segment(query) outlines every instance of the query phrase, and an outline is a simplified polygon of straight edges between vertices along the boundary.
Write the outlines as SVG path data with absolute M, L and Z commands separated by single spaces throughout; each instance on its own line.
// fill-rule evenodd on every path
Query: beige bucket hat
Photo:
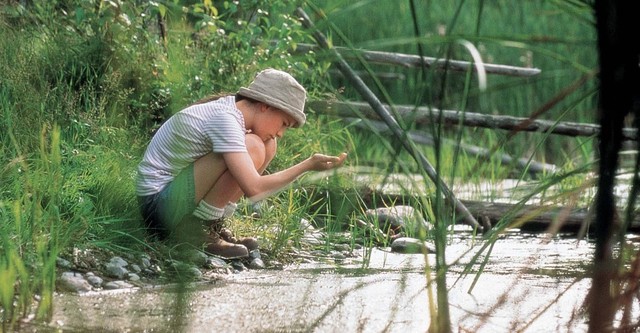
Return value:
M 306 121 L 306 116 L 304 112 L 304 107 L 306 99 L 306 90 L 289 74 L 283 71 L 270 68 L 259 72 L 248 87 L 241 87 L 237 94 L 259 101 L 271 106 L 279 109 L 291 116 L 297 123 L 291 127 L 301 127 Z

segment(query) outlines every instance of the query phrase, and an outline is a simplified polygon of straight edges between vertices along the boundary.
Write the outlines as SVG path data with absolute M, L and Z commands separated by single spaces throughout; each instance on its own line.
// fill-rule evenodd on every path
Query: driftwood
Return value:
M 406 121 L 412 121 L 419 125 L 425 125 L 440 118 L 444 125 L 461 125 L 465 126 L 531 132 L 548 132 L 554 134 L 574 137 L 581 136 L 592 137 L 600 133 L 600 125 L 570 122 L 558 122 L 543 120 L 531 120 L 527 118 L 507 116 L 489 115 L 476 113 L 447 110 L 439 110 L 427 107 L 401 106 L 393 106 L 398 114 Z M 380 119 L 368 104 L 360 102 L 320 101 L 309 101 L 308 106 L 313 109 L 321 110 L 325 113 L 345 117 L 358 117 L 363 116 L 369 119 Z M 637 129 L 623 128 L 623 140 L 637 140 Z M 390 109 L 387 104 L 385 108 Z
M 476 64 L 465 61 L 443 59 L 398 53 L 374 51 L 351 49 L 343 47 L 333 47 L 342 57 L 352 59 L 357 57 L 358 55 L 367 61 L 374 63 L 394 65 L 399 65 L 405 67 L 426 67 L 441 70 L 446 68 L 447 70 L 465 72 L 473 68 Z M 509 76 L 513 76 L 528 77 L 537 75 L 542 71 L 537 68 L 530 68 L 484 63 L 484 71 L 488 74 L 495 74 Z M 297 44 L 294 52 L 299 53 L 306 53 L 310 51 L 319 52 L 320 49 L 316 46 L 308 44 Z
M 524 158 L 520 158 L 516 159 L 507 154 L 499 154 L 493 153 L 490 149 L 466 144 L 449 139 L 440 138 L 440 141 L 447 144 L 456 146 L 469 155 L 488 160 L 494 157 L 499 159 L 502 165 L 513 166 L 517 167 L 522 170 L 527 170 L 528 173 L 533 174 L 545 172 L 548 173 L 554 173 L 556 169 L 555 165 L 538 162 Z M 350 123 L 356 123 L 356 126 L 367 129 L 376 131 L 378 133 L 388 132 L 388 128 L 384 123 L 377 121 L 369 121 L 367 125 L 361 122 L 357 122 L 358 118 L 344 118 L 344 121 Z M 436 140 L 430 135 L 425 133 L 420 133 L 416 131 L 409 131 L 407 134 L 410 139 L 418 144 L 433 146 Z
M 404 133 L 397 122 L 379 100 L 356 73 L 351 68 L 338 52 L 330 46 L 325 36 L 318 30 L 317 30 L 307 14 L 302 8 L 298 7 L 296 11 L 304 26 L 312 31 L 315 39 L 323 48 L 333 53 L 336 59 L 336 65 L 363 98 L 387 125 L 393 134 L 398 138 L 402 138 Z M 404 147 L 422 168 L 428 176 L 442 192 L 448 203 L 454 207 L 456 212 L 461 216 L 463 221 L 468 224 L 480 229 L 482 228 L 462 203 L 457 199 L 453 193 L 438 175 L 434 168 L 426 158 L 416 147 L 405 140 L 401 140 Z

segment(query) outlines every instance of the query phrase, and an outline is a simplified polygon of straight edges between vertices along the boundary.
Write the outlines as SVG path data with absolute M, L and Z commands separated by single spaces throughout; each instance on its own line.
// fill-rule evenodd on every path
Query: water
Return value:
M 184 315 L 184 322 L 179 321 L 173 311 L 177 293 L 169 287 L 131 292 L 97 293 L 90 295 L 57 295 L 53 325 L 66 331 L 168 332 L 175 331 L 177 326 L 188 332 L 425 332 L 429 325 L 429 301 L 425 268 L 434 266 L 435 256 L 398 254 L 376 249 L 371 255 L 367 268 L 363 269 L 363 258 L 338 263 L 309 263 L 289 266 L 281 271 L 253 270 L 227 276 L 213 282 L 198 284 L 191 294 Z M 457 232 L 447 249 L 447 261 L 452 266 L 448 277 L 451 318 L 454 332 L 586 332 L 583 304 L 590 282 L 586 277 L 593 250 L 593 243 L 559 236 L 549 238 L 541 233 L 528 235 L 512 232 L 497 240 L 483 271 L 471 289 L 479 265 L 474 265 L 470 274 L 461 274 L 481 245 L 467 232 Z
M 111 331 L 116 332 L 174 332 L 180 330 L 187 332 L 425 332 L 430 324 L 431 301 L 435 302 L 435 286 L 428 287 L 427 268 L 434 268 L 435 255 L 412 255 L 391 253 L 382 249 L 374 249 L 370 256 L 363 252 L 358 258 L 332 263 L 318 262 L 287 266 L 284 270 L 253 270 L 215 278 L 209 277 L 208 282 L 197 284 L 189 294 L 187 306 L 179 313 L 175 312 L 178 293 L 170 287 L 124 292 L 103 292 L 86 295 L 56 295 L 53 327 L 57 330 L 73 332 Z M 577 241 L 573 235 L 524 234 L 514 229 L 505 233 L 474 262 L 473 258 L 485 244 L 463 226 L 451 235 L 445 254 L 450 268 L 447 278 L 450 314 L 453 332 L 529 332 L 587 332 L 584 302 L 590 286 L 589 267 L 593 257 L 594 245 L 590 240 Z M 523 184 L 515 180 L 495 186 L 455 187 L 460 199 L 484 197 L 499 202 L 517 200 L 517 195 Z M 406 184 L 420 184 L 419 179 L 409 183 L 404 179 L 402 188 L 406 189 Z M 481 266 L 490 248 L 490 253 L 480 273 Z

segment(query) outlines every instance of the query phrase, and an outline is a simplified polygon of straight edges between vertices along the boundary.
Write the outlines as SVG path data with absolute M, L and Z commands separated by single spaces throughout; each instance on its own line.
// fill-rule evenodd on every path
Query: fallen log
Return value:
M 526 158 L 520 158 L 516 159 L 509 155 L 492 152 L 490 149 L 466 144 L 449 139 L 440 138 L 440 141 L 450 145 L 456 146 L 469 155 L 481 158 L 481 159 L 490 160 L 495 155 L 499 160 L 502 165 L 515 166 L 522 170 L 526 170 L 529 174 L 546 173 L 554 173 L 556 169 L 555 165 L 533 161 Z M 407 134 L 411 140 L 418 144 L 433 146 L 436 140 L 430 135 L 425 133 L 419 133 L 415 131 L 409 131 Z M 384 123 L 373 120 L 367 125 L 361 122 L 355 125 L 359 127 L 376 131 L 378 133 L 385 133 L 389 131 L 387 127 Z M 353 123 L 359 119 L 356 118 L 344 118 L 345 122 Z
M 430 57 L 421 57 L 418 55 L 414 55 L 390 52 L 374 51 L 358 49 L 351 49 L 343 47 L 333 47 L 343 57 L 349 59 L 353 59 L 359 56 L 365 60 L 373 63 L 395 65 L 399 65 L 405 67 L 426 67 L 441 70 L 445 69 L 453 71 L 465 72 L 470 70 L 476 65 L 472 62 Z M 484 69 L 487 74 L 495 74 L 509 76 L 513 76 L 528 77 L 537 75 L 542 71 L 537 68 L 520 67 L 496 64 L 484 63 L 483 65 Z M 294 52 L 299 53 L 307 53 L 312 50 L 317 53 L 321 51 L 319 47 L 309 44 L 297 44 Z
M 548 132 L 554 134 L 575 137 L 581 136 L 594 137 L 600 132 L 600 125 L 570 122 L 559 122 L 543 120 L 532 120 L 522 117 L 490 115 L 450 110 L 438 110 L 433 108 L 397 105 L 393 107 L 405 121 L 412 121 L 418 125 L 426 125 L 437 119 L 441 119 L 443 124 L 506 130 L 516 130 L 528 132 Z M 369 119 L 378 120 L 380 119 L 368 104 L 360 102 L 320 101 L 309 101 L 307 106 L 313 109 L 321 110 L 326 114 L 330 114 L 342 117 L 359 117 L 363 116 Z M 623 139 L 628 141 L 637 140 L 637 130 L 632 128 L 623 128 Z M 384 105 L 385 109 L 390 110 L 389 105 Z
M 524 232 L 541 232 L 577 234 L 592 234 L 594 230 L 590 226 L 593 219 L 588 209 L 579 207 L 559 206 L 524 205 L 509 203 L 490 202 L 469 200 L 460 200 L 474 217 L 484 224 L 484 229 L 498 228 L 502 224 L 507 229 L 518 229 Z M 361 191 L 363 202 L 369 207 L 378 206 L 382 203 L 390 205 L 406 204 L 416 206 L 420 198 L 411 195 L 389 194 L 367 189 Z M 640 233 L 640 216 L 636 216 L 628 228 L 627 233 Z

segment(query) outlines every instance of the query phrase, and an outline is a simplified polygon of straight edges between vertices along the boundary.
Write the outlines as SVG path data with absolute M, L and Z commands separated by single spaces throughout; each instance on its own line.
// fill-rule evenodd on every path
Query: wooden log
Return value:
M 396 65 L 407 67 L 420 67 L 424 66 L 439 70 L 447 69 L 453 71 L 465 72 L 473 69 L 475 64 L 471 62 L 465 61 L 446 59 L 442 59 L 431 57 L 421 57 L 417 55 L 389 52 L 375 51 L 356 49 L 351 49 L 343 47 L 333 47 L 337 51 L 345 58 L 351 59 L 356 58 L 358 54 L 364 59 L 373 63 Z M 542 72 L 540 69 L 485 63 L 483 68 L 487 74 L 495 74 L 507 76 L 511 76 L 528 77 L 537 75 Z M 297 44 L 294 52 L 299 53 L 308 53 L 309 51 L 320 52 L 319 47 L 309 44 Z
M 516 159 L 507 154 L 497 154 L 486 148 L 466 144 L 449 139 L 441 138 L 440 141 L 450 145 L 456 146 L 466 153 L 473 156 L 479 157 L 483 159 L 488 160 L 495 156 L 499 159 L 502 165 L 515 166 L 522 170 L 527 170 L 529 174 L 546 173 L 553 173 L 557 170 L 555 165 L 532 161 L 526 158 L 520 158 Z M 419 133 L 415 131 L 409 131 L 407 134 L 415 143 L 432 146 L 435 144 L 435 140 L 431 135 L 424 133 Z M 383 133 L 389 131 L 388 127 L 382 122 L 372 120 L 365 124 L 361 122 L 357 122 L 356 126 L 367 129 L 376 131 L 378 133 Z M 344 121 L 351 123 L 356 122 L 358 118 L 345 118 Z
M 585 208 L 560 206 L 521 205 L 510 203 L 489 202 L 472 200 L 460 200 L 470 212 L 478 221 L 488 221 L 490 225 L 487 229 L 494 228 L 501 223 L 506 223 L 506 229 L 512 229 L 516 228 L 524 232 L 541 232 L 574 234 L 593 233 L 591 226 L 593 215 Z M 414 195 L 392 194 L 384 193 L 367 189 L 361 191 L 361 196 L 365 204 L 372 208 L 380 203 L 391 204 L 402 204 L 413 205 L 421 199 Z M 640 216 L 636 216 L 631 223 L 627 232 L 632 233 L 640 233 Z
M 596 136 L 600 131 L 600 126 L 595 124 L 568 122 L 559 122 L 543 120 L 530 120 L 529 118 L 498 115 L 490 115 L 468 112 L 455 111 L 451 110 L 442 110 L 441 116 L 439 110 L 427 107 L 419 107 L 398 105 L 393 107 L 405 121 L 412 121 L 419 125 L 426 125 L 439 118 L 447 125 L 458 125 L 474 127 L 509 130 L 518 130 L 528 132 L 549 132 L 553 134 L 574 137 L 582 136 L 587 137 Z M 359 117 L 363 116 L 369 119 L 379 120 L 378 116 L 367 103 L 357 102 L 327 101 L 310 101 L 307 107 L 342 117 Z M 637 140 L 637 130 L 633 128 L 623 128 L 623 138 L 628 141 Z M 391 109 L 386 104 L 384 108 Z

